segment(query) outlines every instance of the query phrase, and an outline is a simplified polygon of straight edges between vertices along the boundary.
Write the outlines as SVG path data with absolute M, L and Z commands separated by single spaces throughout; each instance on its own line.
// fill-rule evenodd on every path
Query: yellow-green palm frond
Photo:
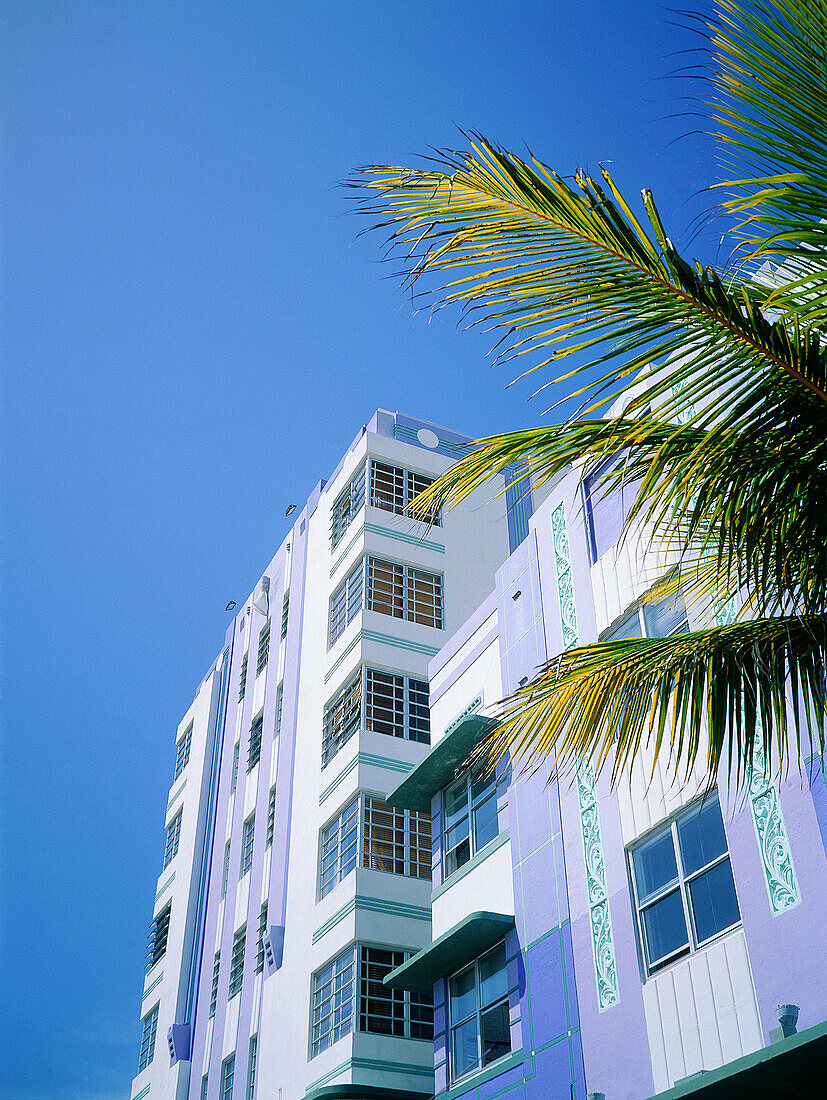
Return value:
M 723 762 L 733 781 L 742 782 L 751 765 L 756 737 L 772 767 L 783 767 L 800 757 L 804 744 L 821 753 L 824 747 L 827 617 L 754 620 L 665 638 L 615 640 L 570 649 L 544 666 L 534 680 L 505 701 L 492 735 L 478 750 L 476 759 L 489 767 L 505 755 L 518 767 L 546 757 L 563 773 L 586 760 L 598 770 L 610 766 L 616 779 L 632 760 L 647 751 L 652 761 L 659 755 L 677 775 L 688 776 L 699 762 L 713 781 Z M 800 699 L 800 706 L 790 706 L 790 698 Z

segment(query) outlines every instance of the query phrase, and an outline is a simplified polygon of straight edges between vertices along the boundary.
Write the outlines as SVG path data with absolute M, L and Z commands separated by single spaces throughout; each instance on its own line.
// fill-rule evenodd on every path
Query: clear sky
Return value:
M 2 1100 L 125 1099 L 137 1064 L 144 949 L 163 849 L 163 815 L 173 767 L 175 728 L 224 636 L 227 600 L 243 601 L 288 529 L 285 506 L 303 501 L 377 407 L 403 411 L 478 435 L 538 422 L 542 407 L 483 360 L 487 339 L 457 330 L 455 315 L 417 316 L 378 260 L 381 240 L 362 237 L 338 181 L 363 162 L 408 163 L 431 146 L 458 145 L 458 126 L 531 151 L 563 173 L 605 161 L 631 196 L 651 185 L 675 240 L 682 241 L 694 208 L 683 201 L 712 178 L 711 154 L 697 137 L 670 144 L 699 124 L 684 113 L 683 84 L 668 79 L 693 39 L 674 25 L 668 6 L 644 0 L 597 0 L 589 5 L 553 0 L 274 0 L 183 3 L 179 0 L 4 0 L 0 30 L 2 83 L 2 703 Z

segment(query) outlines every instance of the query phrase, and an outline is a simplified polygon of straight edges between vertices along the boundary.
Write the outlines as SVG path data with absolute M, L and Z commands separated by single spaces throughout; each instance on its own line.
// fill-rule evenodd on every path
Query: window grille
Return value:
M 238 993 L 242 986 L 243 978 L 246 938 L 246 925 L 236 933 L 233 940 L 230 970 L 228 998 L 231 998 Z
M 315 1056 L 353 1030 L 354 1002 L 355 948 L 350 948 L 314 975 L 311 1002 L 311 1056 Z
M 259 714 L 252 722 L 249 741 L 247 769 L 248 773 L 259 763 L 261 754 L 262 737 L 263 727 L 263 714 Z
M 243 656 L 240 673 L 238 701 L 242 702 L 245 696 L 246 690 L 246 682 L 248 666 L 249 651 L 246 651 Z
M 237 787 L 238 772 L 240 749 L 240 742 L 236 742 L 234 748 L 231 781 L 231 794 L 235 794 Z
M 148 971 L 165 955 L 167 948 L 171 909 L 171 901 L 155 916 L 150 926 L 148 942 L 146 969 Z
M 323 727 L 322 767 L 324 767 L 361 726 L 362 673 L 361 668 L 337 694 L 325 709 Z
M 259 633 L 256 673 L 256 676 L 260 675 L 268 663 L 270 639 L 270 622 L 268 621 Z
M 221 898 L 224 899 L 227 893 L 228 880 L 229 876 L 230 852 L 230 841 L 227 841 L 225 845 L 222 883 Z
M 371 731 L 426 743 L 430 742 L 429 688 L 427 683 L 397 674 L 366 668 L 365 718 L 365 728 Z
M 362 819 L 362 866 L 380 871 L 424 879 L 431 879 L 431 840 L 430 815 L 393 807 L 381 800 L 366 795 L 363 800 Z
M 209 1017 L 214 1018 L 216 1011 L 218 994 L 220 971 L 220 961 L 221 953 L 219 949 L 214 956 L 214 963 L 212 975 L 212 980 L 209 1009 Z
M 442 576 L 408 566 L 368 557 L 367 609 L 398 618 L 441 629 L 443 624 Z
M 651 973 L 694 951 L 716 936 L 740 923 L 740 912 L 731 867 L 724 826 L 717 795 L 707 795 L 660 830 L 630 850 L 631 879 L 639 934 L 647 972 Z
M 232 1100 L 235 1063 L 235 1055 L 232 1055 L 222 1063 L 221 1083 L 220 1088 L 219 1100 Z
M 159 1005 L 156 1005 L 150 1013 L 142 1019 L 142 1032 L 138 1068 L 139 1073 L 153 1061 L 158 1020 Z
M 190 759 L 191 742 L 193 729 L 193 723 L 190 723 L 185 732 L 177 743 L 176 748 L 176 759 L 174 775 L 174 780 L 178 778 Z
M 254 1100 L 255 1088 L 255 1082 L 257 1063 L 257 1035 L 253 1035 L 250 1039 L 248 1065 L 247 1092 L 247 1100 Z
M 505 946 L 501 943 L 452 977 L 449 982 L 449 1001 L 452 1075 L 455 1080 L 473 1071 L 487 1066 L 508 1054 L 511 1050 L 507 972 Z
M 270 790 L 269 796 L 267 822 L 266 847 L 271 847 L 274 839 L 276 799 L 276 789 L 274 785 Z
M 433 483 L 432 477 L 383 463 L 371 459 L 370 502 L 372 506 L 401 515 L 407 514 L 410 506 L 415 497 Z M 438 525 L 442 522 L 438 513 L 428 517 L 428 521 Z
M 446 789 L 443 799 L 445 868 L 446 877 L 468 862 L 474 854 L 497 836 L 499 832 L 496 777 L 476 777 L 469 773 Z
M 240 876 L 243 877 L 250 869 L 252 865 L 254 844 L 255 818 L 254 814 L 243 822 L 240 870 Z
M 286 637 L 288 627 L 289 611 L 289 602 L 290 598 L 289 593 L 284 596 L 281 623 L 281 631 L 280 636 L 282 640 Z
M 364 562 L 360 561 L 351 571 L 334 593 L 331 599 L 329 617 L 329 646 L 332 646 L 348 625 L 362 608 Z
M 356 867 L 358 852 L 358 834 L 359 798 L 357 797 L 327 826 L 322 830 L 320 860 L 320 896 L 325 896 Z
M 268 901 L 262 903 L 257 934 L 256 973 L 263 973 L 264 965 L 264 938 L 266 934 L 267 927 L 268 907 Z
M 365 501 L 365 467 L 364 462 L 343 491 L 338 495 L 331 509 L 330 535 L 331 549 L 335 549 L 351 523 L 363 506 Z
M 419 994 L 390 988 L 384 985 L 384 978 L 394 969 L 404 963 L 409 956 L 406 951 L 364 946 L 360 946 L 359 999 L 359 1031 L 414 1039 L 433 1040 L 433 1002 L 431 994 Z
M 167 827 L 163 867 L 166 868 L 178 852 L 183 810 L 181 808 Z

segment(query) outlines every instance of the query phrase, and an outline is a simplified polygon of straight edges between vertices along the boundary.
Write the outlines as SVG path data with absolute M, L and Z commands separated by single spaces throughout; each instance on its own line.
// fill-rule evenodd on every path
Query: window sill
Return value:
M 440 885 L 433 888 L 431 896 L 432 901 L 438 898 L 448 889 L 457 883 L 510 839 L 510 830 L 506 828 L 480 850 L 464 865 L 451 873 Z
M 452 1082 L 451 1086 L 443 1092 L 436 1094 L 438 1100 L 451 1100 L 466 1093 L 469 1088 L 474 1088 L 522 1064 L 524 1060 L 522 1048 L 505 1056 L 481 1070 L 472 1071 Z

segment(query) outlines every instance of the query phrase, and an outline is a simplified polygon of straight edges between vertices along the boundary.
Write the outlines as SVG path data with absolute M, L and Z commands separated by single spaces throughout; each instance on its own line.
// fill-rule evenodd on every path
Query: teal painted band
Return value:
M 174 870 L 169 877 L 158 889 L 155 896 L 155 901 L 157 901 L 167 888 L 171 885 L 175 878 L 176 873 Z
M 396 638 L 376 631 L 368 630 L 363 630 L 361 633 L 362 639 L 376 641 L 401 649 L 421 653 L 428 656 L 435 656 L 439 651 L 439 647 L 432 646 L 403 639 Z
M 306 1089 L 307 1094 L 318 1088 L 328 1083 L 334 1078 L 351 1067 L 352 1059 L 347 1060 L 331 1070 L 326 1074 L 312 1082 Z
M 357 753 L 339 774 L 319 796 L 319 805 L 323 803 L 352 771 L 360 764 L 371 765 L 395 772 L 406 774 L 412 769 L 413 765 L 407 762 L 379 756 L 375 754 L 363 753 Z
M 352 771 L 357 767 L 359 760 L 358 752 L 348 763 L 344 768 L 331 782 L 322 792 L 319 797 L 319 806 L 323 803 Z
M 185 779 L 179 788 L 170 797 L 167 806 L 167 813 L 171 807 L 180 796 L 185 788 L 188 781 Z
M 352 651 L 361 640 L 361 633 L 355 636 L 332 665 L 324 677 L 324 683 L 328 682 L 335 672 L 345 659 Z
M 400 916 L 410 919 L 431 922 L 431 912 L 430 907 L 424 907 L 362 895 L 356 895 L 350 899 L 317 928 L 312 937 L 312 944 L 316 944 L 330 931 L 343 920 L 357 910 L 381 913 L 392 916 Z
M 506 829 L 486 845 L 478 852 L 463 866 L 452 874 L 443 883 L 432 890 L 432 901 L 438 898 L 448 889 L 453 886 L 509 840 L 510 836 L 509 828 Z
M 163 979 L 164 975 L 163 971 L 161 971 L 145 990 L 142 996 L 142 1003 L 147 998 Z
M 143 1099 L 150 1094 L 151 1084 L 147 1084 L 132 1100 L 145 1100 Z
M 470 1074 L 459 1080 L 454 1086 L 443 1092 L 438 1094 L 439 1100 L 451 1100 L 464 1094 L 470 1089 L 474 1088 L 524 1063 L 523 1050 L 517 1050 L 484 1070 Z
M 364 525 L 364 530 L 385 537 L 409 544 L 423 547 L 434 551 L 443 554 L 445 553 L 445 546 L 435 542 L 428 541 L 426 537 L 407 534 L 383 527 L 380 525 L 367 522 Z
M 356 544 L 363 531 L 361 526 L 356 532 L 349 543 L 341 553 L 332 566 L 330 570 L 330 577 L 332 577 L 348 554 Z
M 433 1069 L 416 1065 L 372 1059 L 357 1058 L 352 1058 L 352 1065 L 354 1069 L 362 1069 L 385 1072 L 407 1074 L 414 1076 L 433 1077 Z

